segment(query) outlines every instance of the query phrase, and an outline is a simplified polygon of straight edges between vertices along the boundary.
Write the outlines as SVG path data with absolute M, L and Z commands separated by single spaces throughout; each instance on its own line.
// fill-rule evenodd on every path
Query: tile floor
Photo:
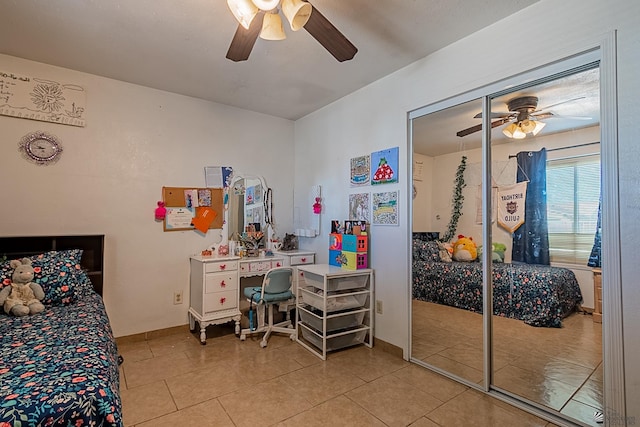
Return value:
M 494 384 L 498 387 L 559 412 L 591 426 L 597 426 L 592 414 L 602 407 L 603 396 L 602 343 L 602 324 L 593 322 L 592 316 L 579 313 L 574 313 L 563 320 L 563 328 L 544 328 L 532 327 L 518 320 L 494 316 L 493 328 L 494 346 Z M 439 367 L 471 382 L 481 383 L 483 379 L 482 318 L 479 314 L 456 308 L 432 303 L 413 300 L 413 356 L 431 365 Z
M 358 346 L 332 353 L 323 361 L 285 336 L 272 335 L 267 348 L 260 348 L 258 337 L 242 342 L 233 334 L 232 328 L 224 325 L 209 327 L 207 346 L 200 345 L 198 338 L 185 328 L 169 335 L 142 341 L 118 340 L 119 350 L 125 360 L 121 368 L 121 391 L 125 427 L 146 427 L 181 426 L 188 427 L 233 426 L 406 426 L 422 427 L 445 426 L 553 426 L 550 423 L 384 351 L 379 347 Z

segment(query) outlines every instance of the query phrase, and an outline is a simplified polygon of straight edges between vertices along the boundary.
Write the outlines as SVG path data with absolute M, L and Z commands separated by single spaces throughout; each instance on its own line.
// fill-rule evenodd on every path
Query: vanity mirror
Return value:
M 232 179 L 229 189 L 228 218 L 228 232 L 229 240 L 242 242 L 245 248 L 249 251 L 248 255 L 257 255 L 257 251 L 261 248 L 267 247 L 273 233 L 271 217 L 271 190 L 267 187 L 265 179 L 261 176 L 253 175 L 236 174 Z

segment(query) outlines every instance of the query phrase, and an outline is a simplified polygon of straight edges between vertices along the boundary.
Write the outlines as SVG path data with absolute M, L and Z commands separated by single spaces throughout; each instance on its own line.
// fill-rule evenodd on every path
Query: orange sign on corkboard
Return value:
M 221 229 L 223 225 L 224 215 L 223 188 L 174 187 L 162 187 L 163 199 L 167 212 L 164 222 L 164 231 L 177 231 L 192 230 L 196 229 L 193 223 L 193 219 L 202 215 L 203 211 L 208 212 L 207 219 L 214 217 L 207 229 Z M 213 211 L 214 215 L 209 211 Z

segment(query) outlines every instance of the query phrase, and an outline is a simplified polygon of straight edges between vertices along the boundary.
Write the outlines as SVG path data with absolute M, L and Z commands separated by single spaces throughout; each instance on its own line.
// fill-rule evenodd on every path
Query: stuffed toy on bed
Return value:
M 492 242 L 492 261 L 500 263 L 504 262 L 506 247 L 506 245 L 496 242 Z M 481 258 L 483 250 L 482 245 L 480 245 L 477 250 L 478 258 Z
M 10 265 L 14 270 L 11 283 L 0 291 L 0 302 L 4 307 L 5 313 L 17 316 L 24 316 L 41 312 L 44 310 L 44 306 L 41 302 L 44 298 L 45 294 L 41 286 L 33 281 L 34 275 L 34 270 L 28 257 L 21 260 L 11 260 Z
M 477 246 L 471 237 L 466 237 L 463 235 L 458 235 L 458 239 L 453 243 L 453 253 L 452 258 L 456 261 L 474 261 L 477 257 Z

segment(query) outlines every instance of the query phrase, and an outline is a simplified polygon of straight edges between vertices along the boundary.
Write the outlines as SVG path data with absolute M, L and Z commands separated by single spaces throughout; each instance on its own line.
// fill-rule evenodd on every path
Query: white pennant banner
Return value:
M 525 203 L 527 187 L 527 181 L 511 185 L 498 188 L 498 222 L 501 227 L 512 233 L 518 229 L 525 221 Z

